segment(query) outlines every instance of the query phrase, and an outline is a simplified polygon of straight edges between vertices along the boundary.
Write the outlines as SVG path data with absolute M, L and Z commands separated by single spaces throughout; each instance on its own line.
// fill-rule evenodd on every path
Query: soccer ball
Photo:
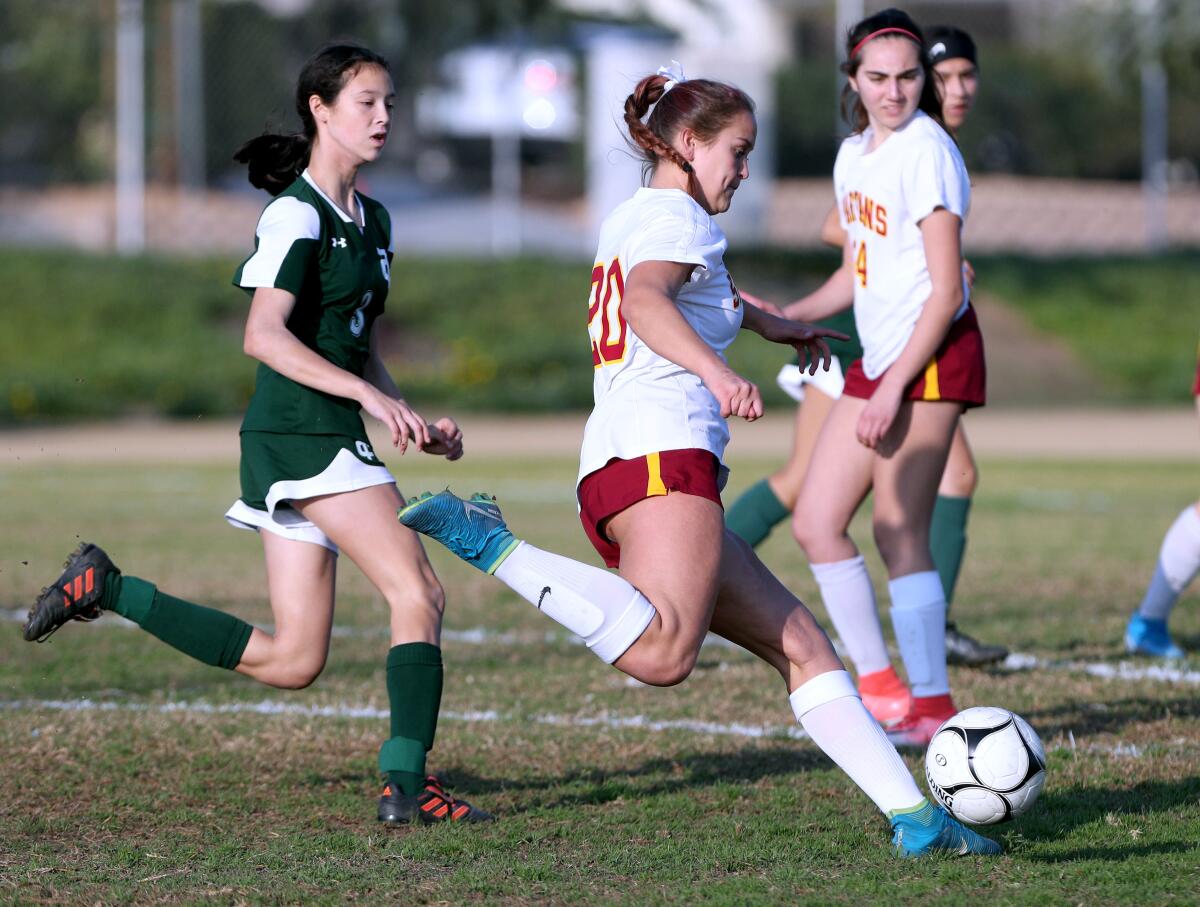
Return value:
M 1045 780 L 1045 751 L 1039 736 L 1021 717 L 1005 709 L 992 707 L 975 707 L 963 710 L 943 723 L 935 733 L 926 752 L 925 765 L 928 785 L 936 800 L 958 819 L 967 823 L 986 825 L 1007 821 L 1027 811 L 1040 794 Z

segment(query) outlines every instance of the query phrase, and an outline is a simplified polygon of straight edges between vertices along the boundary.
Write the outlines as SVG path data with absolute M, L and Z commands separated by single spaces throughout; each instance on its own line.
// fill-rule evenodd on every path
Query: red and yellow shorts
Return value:
M 905 399 L 919 401 L 948 401 L 961 403 L 966 408 L 982 406 L 986 401 L 986 370 L 982 336 L 973 307 L 968 307 L 966 311 L 951 327 L 942 343 L 926 367 L 907 388 Z M 870 398 L 883 376 L 873 380 L 865 377 L 860 358 L 852 364 L 846 374 L 844 394 L 863 399 Z
M 720 462 L 711 451 L 699 449 L 676 449 L 649 454 L 630 460 L 614 458 L 601 468 L 589 474 L 580 482 L 577 493 L 580 505 L 580 517 L 587 536 L 608 567 L 619 567 L 620 547 L 607 536 L 604 528 L 607 520 L 634 504 L 649 497 L 665 495 L 669 492 L 679 492 L 709 499 L 721 506 L 719 486 Z

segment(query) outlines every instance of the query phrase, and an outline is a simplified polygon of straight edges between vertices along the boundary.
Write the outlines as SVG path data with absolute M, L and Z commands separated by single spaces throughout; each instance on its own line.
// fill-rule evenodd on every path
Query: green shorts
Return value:
M 282 434 L 244 430 L 240 435 L 241 453 L 240 471 L 241 496 L 225 514 L 227 521 L 237 528 L 270 531 L 285 538 L 321 545 L 336 552 L 338 547 L 320 529 L 291 506 L 289 501 L 350 491 L 395 481 L 389 470 L 375 455 L 368 442 L 350 436 Z

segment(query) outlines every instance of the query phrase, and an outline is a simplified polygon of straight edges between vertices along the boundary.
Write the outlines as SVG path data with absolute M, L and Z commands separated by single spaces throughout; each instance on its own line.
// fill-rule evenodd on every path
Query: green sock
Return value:
M 948 496 L 938 495 L 935 505 L 931 524 L 930 543 L 932 557 L 942 583 L 948 606 L 952 603 L 967 541 L 966 529 L 971 502 L 971 497 Z
M 387 685 L 391 714 L 390 738 L 380 749 L 379 764 L 381 772 L 406 795 L 416 794 L 424 786 L 426 754 L 433 746 L 443 686 L 443 665 L 440 648 L 429 643 L 409 643 L 393 646 L 387 656 Z
M 790 511 L 778 498 L 770 486 L 768 480 L 764 478 L 743 493 L 726 512 L 726 526 L 732 531 L 755 548 L 766 539 L 774 527 L 789 515 Z
M 108 608 L 136 623 L 143 629 L 180 651 L 209 665 L 232 669 L 239 663 L 253 630 L 251 625 L 233 616 L 217 610 L 197 605 L 159 592 L 153 584 L 139 578 L 112 573 L 107 579 L 102 607 Z

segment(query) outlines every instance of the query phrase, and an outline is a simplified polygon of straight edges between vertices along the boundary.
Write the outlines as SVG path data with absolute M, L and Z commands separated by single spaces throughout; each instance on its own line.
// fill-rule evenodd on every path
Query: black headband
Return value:
M 975 43 L 966 32 L 952 26 L 934 26 L 926 29 L 926 44 L 931 63 L 935 65 L 947 59 L 963 58 L 977 64 Z

